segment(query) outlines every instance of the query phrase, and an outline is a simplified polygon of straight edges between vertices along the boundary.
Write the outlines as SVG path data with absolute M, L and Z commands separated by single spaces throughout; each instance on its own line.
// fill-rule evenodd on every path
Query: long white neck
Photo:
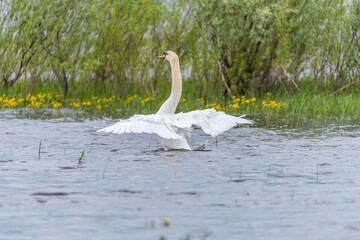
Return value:
M 174 114 L 176 110 L 178 104 L 181 97 L 182 91 L 182 84 L 180 68 L 179 60 L 177 56 L 172 58 L 170 62 L 172 79 L 172 87 L 170 96 L 164 103 L 160 108 L 157 114 Z

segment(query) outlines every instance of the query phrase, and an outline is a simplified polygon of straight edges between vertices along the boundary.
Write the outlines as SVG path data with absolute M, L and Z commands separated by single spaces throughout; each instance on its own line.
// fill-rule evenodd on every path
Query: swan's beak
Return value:
M 157 56 L 158 59 L 165 59 L 165 54 L 161 55 L 163 56 Z

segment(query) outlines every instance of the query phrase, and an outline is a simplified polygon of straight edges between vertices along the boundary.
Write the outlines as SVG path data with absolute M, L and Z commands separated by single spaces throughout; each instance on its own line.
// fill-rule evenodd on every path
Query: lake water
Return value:
M 92 120 L 70 111 L 57 112 L 55 120 L 51 110 L 41 112 L 12 110 L 1 110 L 0 118 L 0 239 L 183 239 L 308 239 L 358 239 L 360 235 L 360 176 L 358 167 L 360 160 L 360 122 L 350 122 L 340 126 L 336 124 L 309 123 L 293 129 L 280 126 L 262 127 L 260 123 L 233 129 L 214 139 L 195 129 L 189 142 L 193 147 L 201 144 L 205 139 L 209 140 L 207 151 L 179 151 L 163 152 L 156 136 L 137 134 L 120 135 L 96 133 L 97 129 L 113 124 L 115 120 Z M 170 225 L 165 227 L 162 221 L 169 217 Z M 78 162 L 84 150 L 84 157 Z

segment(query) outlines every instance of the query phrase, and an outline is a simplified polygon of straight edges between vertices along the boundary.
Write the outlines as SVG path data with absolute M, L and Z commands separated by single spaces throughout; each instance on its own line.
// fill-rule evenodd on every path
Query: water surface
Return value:
M 53 119 L 52 110 L 40 112 L 1 110 L 0 118 L 0 239 L 162 239 L 245 239 L 324 239 L 357 239 L 360 234 L 360 179 L 358 167 L 360 152 L 360 129 L 357 121 L 340 126 L 336 124 L 310 123 L 305 126 L 293 129 L 279 126 L 265 128 L 258 124 L 253 127 L 246 126 L 233 129 L 214 139 L 195 129 L 189 143 L 194 147 L 209 139 L 208 151 L 190 152 L 177 151 L 163 152 L 156 136 L 137 134 L 120 135 L 99 133 L 95 130 L 113 124 L 115 120 L 93 120 L 70 111 L 54 114 L 60 118 Z M 164 218 L 170 218 L 170 226 L 166 227 L 161 224 Z M 84 150 L 86 154 L 79 164 L 79 158 Z

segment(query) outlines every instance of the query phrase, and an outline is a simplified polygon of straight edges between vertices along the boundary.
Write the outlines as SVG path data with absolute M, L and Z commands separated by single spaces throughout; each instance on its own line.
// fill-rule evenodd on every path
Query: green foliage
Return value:
M 289 94 L 299 92 L 324 90 L 337 93 L 344 91 L 358 93 L 360 50 L 360 21 L 358 17 L 360 12 L 360 3 L 356 1 L 335 0 L 330 2 L 325 0 L 308 1 L 304 0 L 185 0 L 175 1 L 153 0 L 120 1 L 110 0 L 5 0 L 1 2 L 0 21 L 1 32 L 0 39 L 0 87 L 22 86 L 24 94 L 34 91 L 45 83 L 50 82 L 62 89 L 64 97 L 78 95 L 95 88 L 101 93 L 116 91 L 118 97 L 124 97 L 135 93 L 165 99 L 169 92 L 169 65 L 157 60 L 155 56 L 165 50 L 173 50 L 179 55 L 185 83 L 192 88 L 184 93 L 186 97 L 194 95 L 199 98 L 206 98 L 210 94 L 227 96 L 226 91 L 234 95 L 256 92 L 279 91 Z
M 237 116 L 245 114 L 250 118 L 256 117 L 256 119 L 263 116 L 267 119 L 282 119 L 295 120 L 294 127 L 299 122 L 296 120 L 306 121 L 306 119 L 323 119 L 334 120 L 340 123 L 352 119 L 359 119 L 360 113 L 359 95 L 355 93 L 345 94 L 338 94 L 332 95 L 327 92 L 313 92 L 309 91 L 290 94 L 274 92 L 270 93 L 253 92 L 242 95 L 238 95 L 231 99 L 214 94 L 208 95 L 202 98 L 198 98 L 197 90 L 192 87 L 189 81 L 184 83 L 184 90 L 186 91 L 177 108 L 177 112 L 186 112 L 198 109 L 198 110 L 212 108 Z M 58 108 L 69 108 L 73 109 L 76 116 L 95 117 L 127 118 L 135 114 L 152 114 L 156 112 L 163 103 L 163 98 L 148 97 L 146 94 L 140 95 L 137 94 L 118 97 L 116 89 L 111 88 L 111 82 L 105 82 L 107 92 L 100 91 L 95 85 L 91 85 L 86 89 L 80 90 L 84 83 L 76 81 L 73 86 L 73 92 L 78 91 L 78 95 L 63 99 L 63 95 L 58 92 L 58 87 L 49 82 L 36 89 L 33 94 L 23 94 L 25 85 L 17 83 L 15 88 L 6 88 L 0 89 L 0 109 L 5 108 L 18 108 L 20 112 L 23 108 L 37 109 L 37 111 L 25 111 L 28 112 L 39 113 L 43 117 L 43 112 L 48 112 L 52 117 L 56 118 L 60 116 L 62 111 Z M 52 109 L 50 112 L 43 109 Z
M 356 42 L 359 30 L 357 16 L 359 9 L 359 2 L 331 1 L 330 6 L 328 1 L 287 0 L 279 1 L 258 0 L 248 1 L 215 1 L 203 0 L 199 2 L 198 21 L 206 21 L 206 39 L 212 43 L 212 50 L 214 55 L 230 89 L 243 93 L 251 89 L 273 90 L 281 86 L 285 92 L 295 90 L 300 91 L 298 85 L 305 76 L 314 80 L 313 85 L 328 88 L 332 86 L 335 91 L 345 84 L 354 81 L 358 76 L 358 69 L 356 63 L 359 56 L 359 48 Z M 213 68 L 217 64 L 213 63 Z
M 82 151 L 81 155 L 78 160 L 78 167 L 81 167 L 82 163 L 82 158 L 83 158 L 85 154 L 85 150 L 83 151 Z

